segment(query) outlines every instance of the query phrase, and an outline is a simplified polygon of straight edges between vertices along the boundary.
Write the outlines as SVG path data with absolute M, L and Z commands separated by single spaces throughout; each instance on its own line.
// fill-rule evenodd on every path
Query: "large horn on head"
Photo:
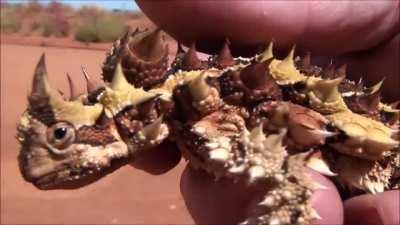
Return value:
M 36 67 L 33 80 L 31 96 L 29 95 L 30 113 L 46 124 L 58 120 L 62 120 L 67 121 L 75 125 L 90 125 L 95 123 L 102 110 L 102 106 L 99 103 L 92 106 L 85 106 L 79 101 L 65 101 L 58 92 L 50 87 L 47 76 L 47 71 L 45 63 L 45 57 L 43 53 Z
M 47 71 L 45 61 L 45 54 L 42 54 L 42 55 L 35 69 L 32 85 L 32 89 L 31 96 L 29 100 L 31 104 L 35 102 L 36 98 L 46 98 L 50 97 L 50 91 L 51 89 L 49 83 L 48 84 Z

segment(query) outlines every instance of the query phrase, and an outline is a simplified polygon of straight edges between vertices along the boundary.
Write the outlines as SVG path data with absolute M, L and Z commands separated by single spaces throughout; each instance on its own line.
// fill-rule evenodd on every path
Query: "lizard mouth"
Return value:
M 42 190 L 70 189 L 77 189 L 91 184 L 105 176 L 113 172 L 123 166 L 131 162 L 133 159 L 126 158 L 124 159 L 118 159 L 111 160 L 110 165 L 107 167 L 99 169 L 90 168 L 72 169 L 66 165 L 59 168 L 50 172 L 35 177 L 30 175 L 29 171 L 25 168 L 21 168 L 22 173 L 26 181 L 31 182 L 33 185 Z

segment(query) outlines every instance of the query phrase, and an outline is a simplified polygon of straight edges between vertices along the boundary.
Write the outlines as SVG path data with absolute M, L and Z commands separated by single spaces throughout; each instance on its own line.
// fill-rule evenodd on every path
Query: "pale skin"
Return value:
M 164 2 L 138 1 L 139 6 L 154 22 L 179 40 L 188 43 L 195 38 L 201 50 L 213 50 L 228 33 L 233 46 L 236 50 L 274 39 L 278 50 L 286 53 L 288 48 L 295 43 L 298 52 L 311 51 L 315 56 L 315 63 L 323 64 L 334 58 L 337 66 L 347 62 L 349 78 L 357 80 L 362 77 L 368 85 L 375 83 L 385 75 L 386 79 L 383 94 L 386 101 L 399 100 L 400 73 L 399 69 L 400 55 L 400 28 L 399 15 L 400 7 L 398 1 L 340 2 L 332 1 L 320 2 L 312 1 L 302 2 L 284 1 L 280 2 L 246 1 L 202 1 L 172 1 Z M 342 201 L 332 183 L 327 179 L 311 171 L 312 178 L 328 188 L 315 192 L 312 202 L 323 220 L 314 221 L 314 224 L 399 224 L 400 198 L 400 190 L 394 190 L 375 195 L 367 194 Z M 213 178 L 201 172 L 186 169 L 181 178 L 181 191 L 191 215 L 197 224 L 231 224 L 240 221 L 242 207 L 251 197 L 245 186 L 240 184 L 233 185 L 229 180 L 214 181 Z M 180 158 L 179 152 L 170 146 L 166 152 L 165 148 L 152 150 L 138 162 L 134 166 L 153 173 L 161 173 L 176 165 Z M 154 165 L 154 156 L 165 165 Z

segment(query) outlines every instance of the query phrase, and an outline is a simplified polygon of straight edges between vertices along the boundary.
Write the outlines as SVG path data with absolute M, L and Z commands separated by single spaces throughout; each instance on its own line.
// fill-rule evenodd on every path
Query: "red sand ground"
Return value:
M 41 191 L 24 181 L 19 172 L 16 159 L 19 148 L 15 135 L 17 122 L 26 105 L 26 98 L 29 92 L 31 79 L 35 65 L 41 54 L 45 51 L 51 84 L 68 94 L 65 73 L 67 72 L 83 87 L 83 79 L 80 74 L 80 64 L 86 65 L 89 72 L 92 76 L 100 74 L 100 67 L 105 55 L 105 51 L 51 48 L 2 44 L 1 49 L 1 224 L 121 224 L 193 224 L 193 219 L 189 216 L 179 190 L 180 175 L 184 167 L 183 161 L 176 168 L 161 176 L 151 175 L 128 165 L 95 183 L 81 189 L 64 191 Z

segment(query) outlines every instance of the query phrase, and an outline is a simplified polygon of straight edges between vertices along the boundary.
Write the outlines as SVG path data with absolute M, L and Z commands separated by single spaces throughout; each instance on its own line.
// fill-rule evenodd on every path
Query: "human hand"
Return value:
M 314 61 L 328 63 L 332 57 L 336 65 L 339 66 L 344 63 L 348 63 L 348 75 L 350 79 L 357 80 L 361 75 L 368 85 L 375 84 L 385 76 L 384 96 L 391 101 L 399 99 L 400 73 L 399 65 L 400 59 L 400 25 L 399 14 L 400 4 L 396 1 L 368 1 L 364 2 L 352 1 L 306 1 L 302 2 L 284 1 L 153 1 L 145 1 L 137 0 L 138 5 L 151 20 L 175 38 L 187 45 L 196 40 L 197 49 L 214 53 L 221 47 L 221 43 L 227 36 L 231 43 L 232 52 L 240 52 L 244 49 L 257 49 L 264 46 L 273 39 L 276 53 L 283 56 L 296 43 L 296 53 L 301 54 L 306 51 L 310 51 L 314 57 Z
M 299 2 L 285 1 L 281 2 L 245 1 L 172 1 L 162 2 L 138 1 L 139 6 L 153 21 L 174 37 L 186 44 L 196 40 L 198 49 L 206 51 L 215 51 L 226 36 L 231 40 L 233 51 L 239 51 L 245 48 L 256 48 L 274 38 L 277 53 L 284 51 L 296 44 L 298 52 L 311 51 L 316 56 L 316 61 L 324 63 L 333 58 L 339 67 L 345 61 L 348 65 L 349 78 L 356 80 L 362 75 L 369 86 L 386 76 L 386 81 L 383 93 L 387 99 L 396 100 L 400 97 L 399 88 L 400 78 L 399 63 L 400 59 L 399 46 L 400 39 L 399 30 L 399 5 L 397 1 L 371 2 L 323 2 L 315 1 Z M 197 223 L 227 223 L 236 222 L 240 216 L 239 208 L 249 199 L 237 193 L 245 187 L 231 187 L 228 181 L 214 182 L 211 178 L 200 173 L 186 170 L 182 177 L 181 189 L 191 214 Z M 346 224 L 399 224 L 399 190 L 376 195 L 364 195 L 348 200 L 344 204 L 344 220 Z M 317 210 L 323 219 L 315 223 L 326 224 L 338 224 L 342 222 L 341 204 L 336 204 L 340 199 L 331 183 L 317 174 L 313 176 L 329 188 L 315 193 L 314 199 Z

